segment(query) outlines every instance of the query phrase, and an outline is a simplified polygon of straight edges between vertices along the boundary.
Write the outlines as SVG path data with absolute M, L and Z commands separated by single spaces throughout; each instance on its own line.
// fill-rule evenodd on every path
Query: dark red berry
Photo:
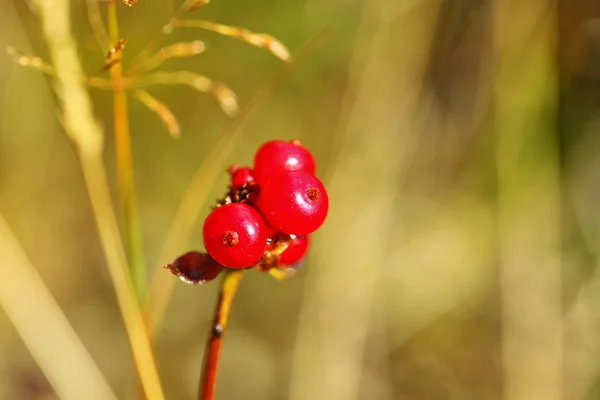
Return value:
M 278 231 L 299 236 L 308 234 L 313 232 L 321 226 L 325 219 L 328 211 L 328 196 L 321 182 L 314 176 L 304 172 L 295 171 L 271 175 L 268 179 L 261 183 L 258 192 L 249 199 L 259 209 L 268 225 Z
M 241 187 L 245 184 L 251 183 L 254 181 L 252 169 L 248 167 L 242 167 L 237 169 L 231 173 L 231 185 L 233 188 L 237 188 Z
M 260 259 L 264 252 L 269 231 L 259 213 L 247 204 L 241 203 L 232 203 L 214 209 L 205 220 L 203 228 L 203 239 L 206 250 L 214 260 L 227 267 L 234 268 L 245 268 L 255 265 Z
M 283 266 L 289 266 L 294 265 L 300 261 L 305 255 L 308 249 L 309 243 L 309 236 L 298 236 L 293 239 L 292 238 L 287 248 L 283 251 L 279 257 L 278 265 Z
M 254 177 L 259 183 L 267 178 L 274 173 L 279 173 L 285 171 L 302 171 L 314 176 L 315 171 L 315 163 L 313 157 L 310 152 L 297 141 L 288 142 L 280 140 L 273 140 L 264 144 L 257 150 L 254 160 Z

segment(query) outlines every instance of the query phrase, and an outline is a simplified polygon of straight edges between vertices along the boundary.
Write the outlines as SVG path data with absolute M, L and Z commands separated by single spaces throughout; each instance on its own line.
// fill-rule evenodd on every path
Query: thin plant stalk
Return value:
M 83 73 L 71 32 L 70 17 L 70 2 L 66 0 L 34 0 L 42 20 L 43 31 L 47 41 L 56 75 L 56 85 L 60 98 L 62 118 L 66 133 L 75 145 L 79 156 L 82 171 L 90 199 L 97 228 L 127 332 L 138 374 L 148 400 L 163 400 L 164 398 L 148 333 L 140 311 L 139 303 L 136 299 L 131 278 L 127 271 L 126 260 L 121 241 L 102 157 L 103 147 L 103 133 L 94 118 L 89 97 L 82 80 Z
M 563 380 L 565 375 L 564 352 L 564 307 L 562 254 L 560 145 L 556 131 L 556 120 L 558 93 L 556 54 L 557 9 L 555 1 L 541 0 L 522 2 L 500 0 L 493 3 L 492 46 L 495 56 L 494 93 L 495 147 L 497 183 L 497 207 L 500 301 L 502 324 L 503 398 L 507 400 L 537 399 L 558 400 L 563 398 Z
M 116 170 L 120 194 L 123 217 L 123 226 L 126 255 L 132 279 L 138 299 L 142 299 L 146 293 L 146 273 L 139 216 L 138 216 L 132 155 L 128 115 L 128 107 L 121 62 L 117 62 L 109 68 L 113 89 L 113 110 L 116 164 Z M 107 16 L 110 39 L 113 46 L 120 40 L 115 0 L 109 0 L 107 4 L 108 10 Z
M 420 122 L 420 115 L 424 115 L 421 103 L 427 96 L 423 82 L 440 8 L 439 2 L 426 2 L 412 13 L 404 14 L 405 2 L 391 0 L 378 2 L 366 2 L 361 11 L 355 46 L 348 69 L 348 83 L 338 121 L 332 131 L 335 155 L 329 157 L 334 162 L 323 177 L 331 203 L 322 237 L 311 245 L 311 259 L 314 264 L 328 267 L 307 270 L 306 300 L 302 308 L 295 350 L 293 371 L 288 399 L 351 399 L 380 397 L 366 391 L 369 373 L 365 368 L 365 358 L 380 359 L 376 352 L 385 352 L 385 339 L 379 340 L 376 326 L 382 323 L 376 310 L 391 270 L 381 266 L 390 265 L 389 254 L 397 246 L 399 209 L 410 200 L 402 195 L 419 134 L 424 129 Z M 384 387 L 393 387 L 382 365 L 377 385 L 385 393 Z M 369 120 L 369 130 L 377 134 L 365 136 L 363 130 L 364 122 Z M 340 276 L 359 276 L 360 280 L 340 279 Z M 353 215 L 352 224 L 347 224 L 348 215 Z
M 235 294 L 240 280 L 242 276 L 242 270 L 226 270 L 222 279 L 220 289 L 218 300 L 204 358 L 203 368 L 201 374 L 198 393 L 198 400 L 212 400 L 214 396 L 217 375 L 217 371 L 222 338 L 226 328 L 233 298 Z
M 36 269 L 32 264 L 2 214 L 0 212 L 0 240 L 4 246 L 0 255 L 0 306 L 12 324 L 51 385 L 58 398 L 65 399 L 84 399 L 117 400 L 116 396 L 96 364 Z

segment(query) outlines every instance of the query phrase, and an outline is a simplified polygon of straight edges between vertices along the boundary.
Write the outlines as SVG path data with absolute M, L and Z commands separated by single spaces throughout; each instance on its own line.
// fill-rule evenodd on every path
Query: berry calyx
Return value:
M 285 171 L 303 171 L 313 176 L 315 172 L 315 164 L 314 159 L 310 152 L 300 144 L 297 140 L 289 142 L 280 140 L 273 140 L 262 145 L 255 153 L 253 170 L 255 179 L 259 183 L 267 178 L 270 174 L 279 173 Z
M 280 254 L 278 264 L 280 266 L 291 266 L 296 264 L 303 259 L 308 249 L 309 245 L 309 236 L 297 236 L 290 240 L 287 248 Z
M 328 196 L 321 182 L 316 177 L 305 172 L 295 171 L 276 174 L 271 176 L 260 184 L 260 188 L 257 193 L 252 195 L 249 199 L 259 210 L 269 226 L 281 232 L 288 234 L 299 236 L 305 235 L 313 232 L 321 226 L 327 215 L 329 205 Z
M 259 261 L 265 250 L 267 240 L 268 230 L 260 214 L 246 203 L 233 203 L 224 205 L 213 210 L 206 218 L 203 228 L 203 239 L 206 250 L 211 257 L 224 266 L 231 268 L 244 268 L 253 266 Z
M 225 231 L 227 232 L 223 233 L 222 239 L 222 243 L 226 246 L 234 246 L 238 244 L 239 242 L 239 236 L 237 232 L 231 231 Z

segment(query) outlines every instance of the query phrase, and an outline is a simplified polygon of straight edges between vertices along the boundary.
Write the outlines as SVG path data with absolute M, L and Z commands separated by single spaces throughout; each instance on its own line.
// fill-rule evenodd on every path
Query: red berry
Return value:
M 203 228 L 203 239 L 206 250 L 214 260 L 227 267 L 234 268 L 245 268 L 255 265 L 260 259 L 264 252 L 269 231 L 259 213 L 247 204 L 239 203 L 232 203 L 214 209 L 206 218 Z
M 250 183 L 254 181 L 252 168 L 246 167 L 242 167 L 234 170 L 231 174 L 231 185 L 233 188 L 237 188 L 241 187 L 245 184 Z
M 311 233 L 320 227 L 325 220 L 328 210 L 328 196 L 321 182 L 314 176 L 304 172 L 295 171 L 271 175 L 268 180 L 261 183 L 257 194 L 249 198 L 257 207 L 270 227 L 282 232 L 299 236 Z
M 279 262 L 277 263 L 281 266 L 289 266 L 294 265 L 300 261 L 305 255 L 308 249 L 309 243 L 309 236 L 298 236 L 291 240 L 286 249 L 279 257 Z
M 315 163 L 313 157 L 310 152 L 297 141 L 288 142 L 280 140 L 273 140 L 264 144 L 257 150 L 254 160 L 254 177 L 259 182 L 267 178 L 270 174 L 277 173 L 284 171 L 302 171 L 314 176 L 315 171 Z

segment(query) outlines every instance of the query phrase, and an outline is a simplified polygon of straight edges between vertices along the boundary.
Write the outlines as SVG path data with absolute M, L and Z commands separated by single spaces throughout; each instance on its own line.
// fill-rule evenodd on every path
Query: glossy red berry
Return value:
M 289 243 L 287 248 L 283 251 L 279 257 L 278 265 L 283 266 L 289 266 L 297 264 L 305 255 L 308 249 L 309 243 L 309 236 L 298 236 L 293 239 Z
M 254 181 L 252 168 L 246 167 L 242 167 L 234 170 L 231 174 L 231 185 L 233 188 L 237 188 L 241 187 L 245 184 L 251 183 Z
M 266 246 L 268 230 L 260 214 L 246 203 L 232 203 L 214 209 L 206 218 L 203 228 L 203 239 L 206 250 L 214 260 L 227 267 L 234 268 L 246 268 L 254 265 L 259 261 L 263 254 Z
M 303 171 L 313 176 L 315 172 L 315 164 L 314 159 L 310 152 L 297 141 L 288 142 L 280 140 L 273 140 L 262 145 L 255 154 L 253 171 L 255 179 L 259 183 L 272 174 L 287 171 Z
M 328 196 L 321 182 L 314 176 L 304 172 L 296 171 L 280 173 L 272 175 L 267 179 L 260 183 L 258 192 L 249 199 L 259 209 L 268 225 L 278 231 L 299 236 L 311 233 L 320 227 L 325 220 L 328 210 Z

